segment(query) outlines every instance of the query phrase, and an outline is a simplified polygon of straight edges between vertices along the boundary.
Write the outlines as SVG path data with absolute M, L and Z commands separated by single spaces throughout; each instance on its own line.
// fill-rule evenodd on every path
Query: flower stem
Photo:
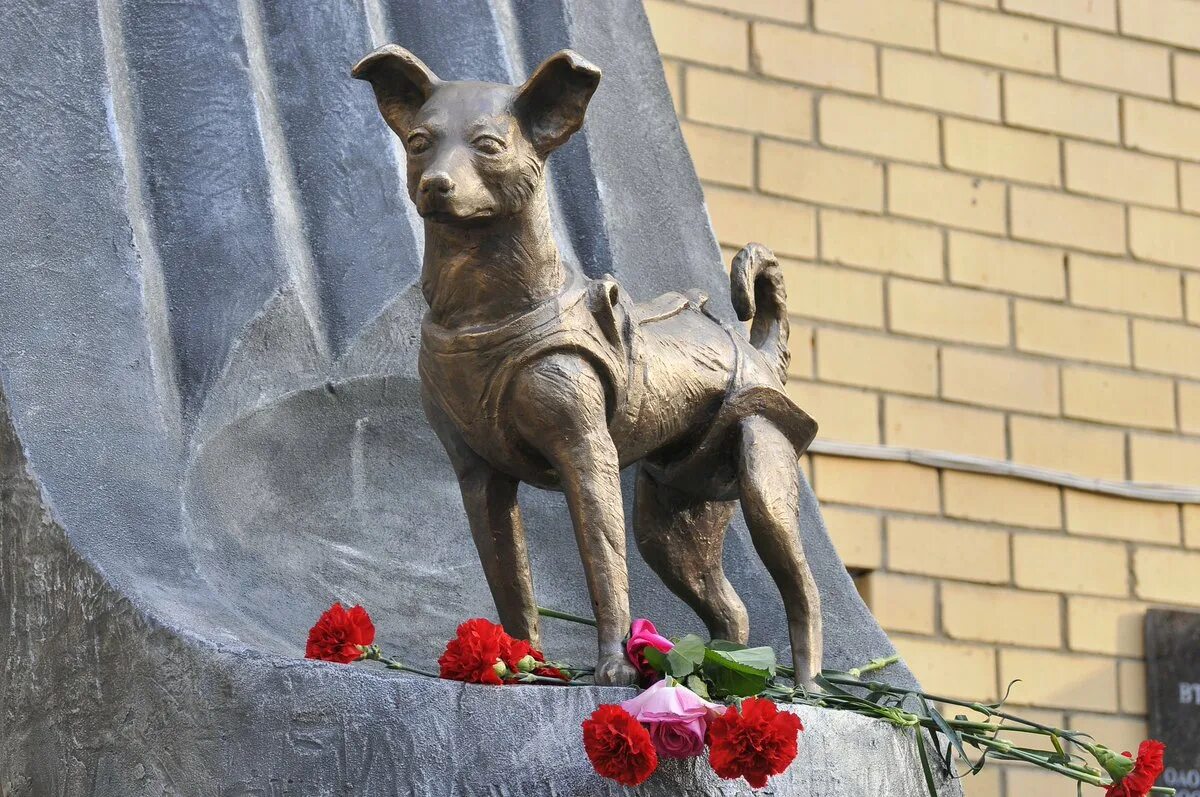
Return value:
M 545 676 L 541 676 L 530 673 L 524 673 L 517 679 L 519 683 L 537 683 L 561 686 L 569 686 L 586 685 L 582 681 L 571 679 L 562 679 Z
M 851 669 L 847 674 L 853 677 L 860 677 L 864 674 L 877 671 L 899 662 L 901 658 L 898 654 L 886 657 L 873 660 L 862 667 Z
M 840 673 L 835 671 L 823 673 L 831 680 L 835 680 L 832 676 L 847 676 L 856 680 L 862 675 L 880 670 L 898 662 L 902 659 L 898 654 L 888 657 L 876 659 L 863 666 Z M 794 678 L 795 673 L 794 668 L 784 665 L 778 665 L 776 669 L 781 674 Z M 851 685 L 861 685 L 852 683 Z
M 1021 733 L 1050 737 L 1059 755 L 1063 755 L 1060 739 L 1066 739 L 1095 756 L 1095 747 L 1078 737 L 1085 735 L 1078 732 L 1041 724 L 1000 710 L 998 706 L 963 701 L 872 681 L 863 681 L 857 676 L 893 664 L 894 658 L 875 660 L 863 668 L 846 672 L 823 672 L 823 677 L 832 684 L 862 688 L 904 699 L 910 696 L 920 696 L 928 701 L 969 708 L 987 717 L 1001 719 L 1000 723 L 945 719 L 944 723 L 958 732 L 962 741 L 980 750 L 989 750 L 995 757 L 1019 760 L 1065 775 L 1075 780 L 1102 788 L 1112 785 L 1100 770 L 1081 764 L 1053 760 L 1037 751 L 1022 748 L 1002 739 L 994 738 L 1001 733 Z M 895 722 L 898 718 L 893 712 L 855 698 L 832 694 L 823 694 L 807 702 L 850 711 Z M 917 724 L 931 731 L 942 730 L 932 718 L 919 717 Z M 1156 786 L 1151 789 L 1150 794 L 1173 795 L 1177 792 L 1172 788 Z M 780 673 L 789 674 L 792 668 L 778 667 Z M 792 700 L 798 697 L 793 689 Z
M 934 703 L 940 703 L 967 708 L 989 717 L 995 717 L 1035 728 L 1047 735 L 1059 736 L 1084 747 L 1088 745 L 1078 739 L 1079 732 L 1049 726 L 1002 711 L 994 707 L 976 702 L 967 702 L 948 697 L 895 687 L 878 682 L 865 682 L 851 676 L 847 673 L 827 673 L 823 676 L 832 683 L 845 686 L 852 686 L 885 692 L 902 697 L 910 694 L 923 696 L 927 700 Z M 1012 731 L 1018 729 L 1005 725 L 1005 730 Z
M 1107 785 L 1101 777 L 1081 768 L 1070 765 L 1053 763 L 1044 758 L 1013 747 L 1009 743 L 971 734 L 962 734 L 963 741 L 967 742 L 978 748 L 985 747 L 992 749 L 1002 756 L 1015 758 L 1059 773 L 1094 786 L 1103 786 Z
M 363 660 L 378 661 L 384 664 L 387 669 L 407 672 L 435 679 L 440 678 L 439 674 L 434 673 L 410 666 L 399 661 L 385 657 L 377 646 L 373 645 L 363 650 Z
M 431 678 L 440 679 L 441 675 L 413 667 L 397 661 L 388 659 L 380 659 L 388 669 L 403 671 Z
M 539 606 L 537 608 L 538 614 L 545 617 L 557 619 L 595 627 L 597 624 L 594 619 L 581 616 Z

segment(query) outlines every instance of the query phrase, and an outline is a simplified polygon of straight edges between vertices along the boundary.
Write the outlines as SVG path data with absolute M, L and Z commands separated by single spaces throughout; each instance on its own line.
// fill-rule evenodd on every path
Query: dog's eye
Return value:
M 432 143 L 429 137 L 420 133 L 415 133 L 408 138 L 407 143 L 409 152 L 415 154 L 419 154 L 429 149 Z
M 504 142 L 493 136 L 483 135 L 475 138 L 472 142 L 472 146 L 477 150 L 485 154 L 494 155 L 503 152 L 505 148 Z

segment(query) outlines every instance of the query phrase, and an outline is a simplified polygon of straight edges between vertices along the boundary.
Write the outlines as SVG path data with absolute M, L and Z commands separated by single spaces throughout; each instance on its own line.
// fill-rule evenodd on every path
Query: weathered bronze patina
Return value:
M 665 583 L 701 616 L 713 637 L 746 642 L 748 615 L 722 568 L 723 539 L 739 498 L 754 543 L 783 597 L 797 673 L 815 675 L 822 660 L 821 603 L 799 539 L 799 458 L 815 435 L 816 423 L 785 396 L 788 326 L 781 269 L 769 249 L 750 243 L 734 258 L 731 279 L 733 305 L 750 332 L 721 322 L 706 309 L 707 297 L 696 292 L 668 294 L 636 304 L 613 278 L 587 279 L 562 258 L 552 234 L 544 172 L 547 157 L 579 128 L 602 73 L 579 55 L 565 50 L 547 59 L 522 86 L 440 80 L 419 59 L 398 46 L 388 44 L 356 64 L 352 75 L 372 83 L 382 116 L 405 144 L 409 193 L 426 225 L 422 288 L 430 309 L 423 322 L 420 367 L 426 412 L 454 464 L 476 546 L 503 625 L 514 635 L 538 641 L 538 614 L 516 490 L 521 481 L 566 494 L 598 624 L 597 683 L 626 685 L 636 678 L 621 649 L 630 621 L 620 469 L 638 463 L 634 533 L 642 555 Z

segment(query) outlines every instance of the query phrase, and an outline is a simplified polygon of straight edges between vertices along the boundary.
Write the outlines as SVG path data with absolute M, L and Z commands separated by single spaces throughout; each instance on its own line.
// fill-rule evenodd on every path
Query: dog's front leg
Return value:
M 632 684 L 637 674 L 625 659 L 622 642 L 630 623 L 624 520 L 617 451 L 607 427 L 607 402 L 604 381 L 584 359 L 566 354 L 552 354 L 529 366 L 516 378 L 512 395 L 515 404 L 513 417 L 523 438 L 538 450 L 556 470 L 569 507 L 597 622 L 598 639 L 597 684 Z
M 525 533 L 517 497 L 518 481 L 495 469 L 480 457 L 466 444 L 452 422 L 429 397 L 423 395 L 426 414 L 444 446 L 458 477 L 462 498 L 472 535 L 501 623 L 507 632 L 519 639 L 528 639 L 535 647 L 539 647 L 539 622 Z
M 459 474 L 460 487 L 473 538 L 502 624 L 507 632 L 518 639 L 527 639 L 536 647 L 540 647 L 538 615 L 525 534 L 517 501 L 518 482 L 496 471 L 485 463 Z

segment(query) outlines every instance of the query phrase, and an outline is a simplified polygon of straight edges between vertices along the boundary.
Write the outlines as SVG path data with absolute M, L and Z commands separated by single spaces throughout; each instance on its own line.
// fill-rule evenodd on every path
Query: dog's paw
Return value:
M 626 686 L 635 685 L 638 681 L 638 673 L 626 659 L 622 653 L 608 655 L 598 661 L 595 672 L 595 681 L 597 685 L 618 686 Z

